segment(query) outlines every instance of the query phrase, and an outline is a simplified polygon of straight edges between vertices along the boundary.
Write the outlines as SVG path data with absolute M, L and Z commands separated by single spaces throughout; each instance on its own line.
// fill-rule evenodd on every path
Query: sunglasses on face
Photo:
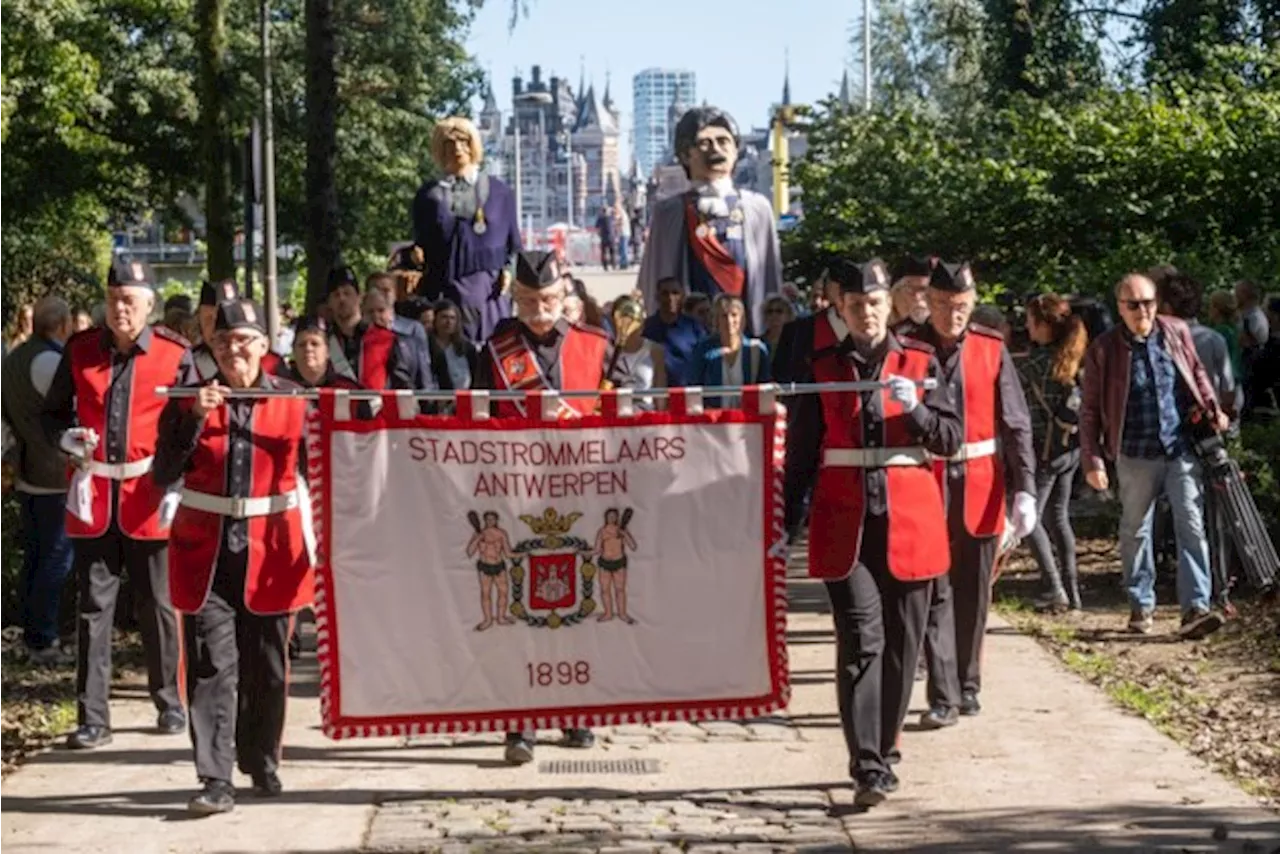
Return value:
M 1156 299 L 1152 298 L 1148 299 L 1143 299 L 1139 300 L 1135 299 L 1123 300 L 1124 306 L 1130 311 L 1136 312 L 1140 310 L 1153 310 L 1156 304 Z

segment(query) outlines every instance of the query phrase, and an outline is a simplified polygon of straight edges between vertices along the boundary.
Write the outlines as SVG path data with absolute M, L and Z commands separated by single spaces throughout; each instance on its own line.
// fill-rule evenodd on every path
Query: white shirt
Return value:
M 726 352 L 722 357 L 722 380 L 724 386 L 741 386 L 743 382 L 743 368 L 744 360 L 749 357 L 747 346 L 742 346 L 730 363 L 730 355 Z M 722 408 L 734 408 L 740 406 L 740 396 L 736 395 L 721 396 Z

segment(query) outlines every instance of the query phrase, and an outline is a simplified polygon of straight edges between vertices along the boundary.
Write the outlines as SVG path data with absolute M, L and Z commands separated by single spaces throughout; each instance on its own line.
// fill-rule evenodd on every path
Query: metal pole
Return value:
M 864 31 L 863 35 L 864 45 L 864 108 L 869 112 L 872 107 L 872 57 L 871 36 L 872 32 L 871 21 L 871 0 L 864 0 Z
M 267 331 L 270 345 L 274 350 L 279 324 L 279 304 L 276 245 L 276 223 L 272 87 L 270 32 L 270 11 L 269 0 L 261 0 L 262 99 L 263 114 L 262 127 L 263 230 L 264 288 L 264 306 L 267 316 Z
M 246 136 L 243 151 L 245 157 L 243 173 L 244 183 L 244 228 L 243 251 L 244 275 L 244 295 L 253 300 L 254 258 L 255 208 L 258 201 L 257 195 L 258 191 L 255 180 L 254 157 L 258 133 L 258 119 L 254 118 L 250 132 Z
M 567 222 L 570 229 L 572 229 L 574 224 L 574 209 L 572 143 L 571 136 L 572 130 L 566 130 L 566 155 L 567 177 L 567 200 L 568 204 L 567 211 Z
M 522 152 L 519 117 L 517 112 L 513 119 L 514 125 L 514 181 L 517 229 L 522 229 L 524 224 L 523 215 L 522 170 Z
M 748 391 L 773 392 L 781 396 L 813 394 L 875 391 L 886 388 L 887 382 L 868 380 L 825 383 L 800 383 L 706 387 L 698 390 L 713 396 L 740 395 Z M 421 391 L 417 390 L 385 391 L 363 389 L 345 390 L 324 389 L 325 393 L 346 395 L 351 400 L 382 399 L 385 394 L 411 397 L 416 400 L 456 401 L 457 391 Z M 226 396 L 231 399 L 287 398 L 320 399 L 322 390 L 305 388 L 275 389 L 246 388 L 226 390 Z M 158 386 L 155 393 L 163 397 L 180 398 L 195 398 L 201 390 L 198 386 L 173 387 Z M 473 395 L 485 394 L 490 400 L 526 400 L 529 393 L 524 391 L 498 390 L 477 391 L 468 392 Z M 596 390 L 576 390 L 560 391 L 552 390 L 547 393 L 566 399 L 594 398 L 610 392 Z M 671 390 L 666 388 L 637 390 L 623 389 L 636 397 L 671 397 Z M 926 391 L 937 387 L 938 381 L 933 377 L 913 382 Z
M 539 145 L 540 163 L 539 170 L 542 178 L 541 207 L 541 220 L 539 226 L 544 235 L 549 223 L 549 193 L 550 149 L 546 133 L 546 112 L 539 106 Z M 540 239 L 536 243 L 534 248 L 542 248 Z

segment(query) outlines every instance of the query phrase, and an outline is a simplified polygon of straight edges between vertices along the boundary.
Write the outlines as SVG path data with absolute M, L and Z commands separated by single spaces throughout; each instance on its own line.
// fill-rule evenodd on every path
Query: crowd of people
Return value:
M 441 122 L 432 149 L 445 177 L 425 184 L 413 203 L 414 238 L 363 280 L 345 265 L 332 269 L 325 299 L 270 341 L 263 311 L 230 280 L 204 283 L 197 304 L 156 305 L 155 280 L 146 265 L 118 255 L 109 272 L 102 321 L 85 329 L 61 298 L 47 295 L 33 306 L 25 336 L 4 358 L 4 417 L 23 514 L 25 642 L 33 661 L 59 661 L 58 596 L 72 570 L 78 586 L 77 725 L 67 746 L 88 750 L 110 743 L 111 628 L 123 576 L 133 584 L 159 732 L 190 732 L 201 789 L 189 803 L 196 815 L 235 808 L 234 768 L 249 776 L 258 795 L 277 796 L 293 617 L 313 600 L 312 540 L 302 447 L 305 398 L 232 395 L 232 391 L 305 388 L 573 390 L 707 387 L 706 407 L 733 407 L 744 384 L 870 382 L 868 390 L 799 395 L 789 402 L 785 512 L 790 537 L 809 529 L 809 572 L 829 593 L 838 650 L 837 698 L 859 805 L 873 807 L 897 790 L 898 745 L 919 661 L 928 684 L 923 729 L 947 728 L 981 712 L 982 648 L 996 560 L 1015 541 L 1026 538 L 1043 572 L 1042 610 L 1082 608 L 1069 512 L 1078 469 L 1093 490 L 1116 488 L 1122 510 L 1119 537 L 1130 632 L 1150 633 L 1155 602 L 1152 520 L 1162 494 L 1173 517 L 1182 638 L 1203 638 L 1220 627 L 1194 429 L 1230 431 L 1237 420 L 1275 409 L 1280 307 L 1249 284 L 1237 287 L 1238 328 L 1228 300 L 1210 295 L 1212 326 L 1198 323 L 1204 295 L 1195 280 L 1169 267 L 1124 274 L 1113 288 L 1121 323 L 1091 335 L 1075 303 L 1059 294 L 1036 294 L 1013 315 L 978 304 L 978 276 L 968 263 L 912 256 L 893 263 L 827 254 L 804 273 L 815 285 L 807 303 L 782 280 L 772 216 L 760 218 L 761 198 L 724 182 L 736 156 L 737 126 L 716 108 L 701 107 L 681 118 L 675 141 L 696 189 L 661 208 L 634 292 L 601 306 L 558 254 L 522 249 L 507 188 L 480 172 L 478 137 L 466 119 Z M 507 762 L 530 762 L 538 734 L 513 731 L 505 741 Z M 563 418 L 593 414 L 599 398 L 564 398 Z M 192 396 L 166 400 L 149 392 L 157 386 L 192 386 Z M 523 403 L 504 400 L 493 405 L 497 416 L 522 416 Z M 570 729 L 566 746 L 591 747 L 591 730 Z M 663 408 L 662 396 L 637 394 L 639 409 Z M 422 400 L 424 413 L 449 413 L 451 404 Z

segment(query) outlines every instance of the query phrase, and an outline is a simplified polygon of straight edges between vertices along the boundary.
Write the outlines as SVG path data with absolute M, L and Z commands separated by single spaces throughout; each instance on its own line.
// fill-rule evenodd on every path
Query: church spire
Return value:
M 612 110 L 613 104 L 610 91 L 610 86 L 611 82 L 610 77 L 610 72 L 606 69 L 606 79 L 602 104 L 606 110 Z
M 852 99 L 848 71 L 845 67 L 842 77 L 838 95 L 838 100 L 842 106 L 847 107 L 852 106 Z
M 784 50 L 784 81 L 782 99 L 781 105 L 785 106 L 791 106 L 791 96 L 789 76 L 789 48 Z

